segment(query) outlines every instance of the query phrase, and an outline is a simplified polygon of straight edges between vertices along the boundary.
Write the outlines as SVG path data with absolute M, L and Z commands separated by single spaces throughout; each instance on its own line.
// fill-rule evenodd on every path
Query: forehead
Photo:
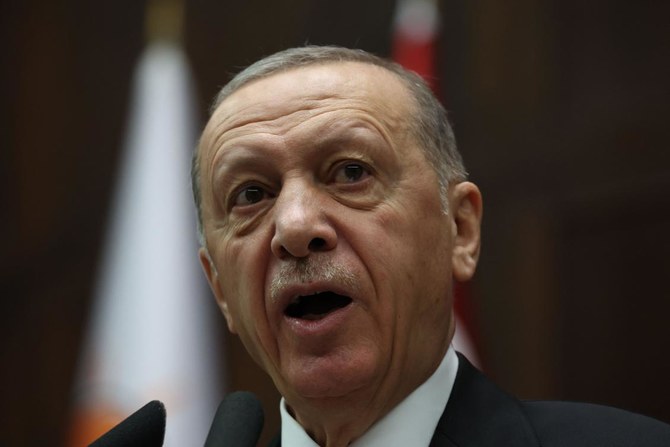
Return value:
M 265 123 L 281 126 L 282 122 L 306 119 L 315 114 L 344 109 L 353 113 L 359 112 L 375 118 L 385 127 L 391 129 L 406 125 L 413 102 L 409 93 L 402 80 L 395 74 L 381 67 L 361 62 L 334 62 L 290 69 L 249 83 L 233 93 L 220 104 L 213 114 L 203 133 L 202 147 L 217 146 L 225 134 L 250 124 Z

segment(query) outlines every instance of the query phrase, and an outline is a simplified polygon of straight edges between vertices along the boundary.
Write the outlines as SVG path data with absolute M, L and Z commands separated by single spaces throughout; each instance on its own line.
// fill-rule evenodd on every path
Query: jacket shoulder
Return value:
M 566 447 L 589 446 L 626 447 L 630 446 L 649 447 L 657 447 L 670 446 L 670 425 L 664 423 L 655 419 L 615 408 L 591 404 L 549 401 L 525 401 L 521 404 L 543 447 Z

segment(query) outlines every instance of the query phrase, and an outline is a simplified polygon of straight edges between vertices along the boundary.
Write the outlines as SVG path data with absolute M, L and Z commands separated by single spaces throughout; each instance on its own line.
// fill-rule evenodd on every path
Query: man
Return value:
M 418 76 L 365 52 L 331 47 L 305 47 L 282 52 L 261 60 L 235 77 L 218 95 L 194 158 L 193 181 L 202 239 L 201 263 L 230 330 L 238 335 L 254 360 L 270 375 L 282 396 L 282 446 L 622 445 L 670 445 L 670 428 L 658 421 L 612 409 L 563 403 L 520 403 L 497 389 L 449 346 L 454 333 L 453 284 L 473 277 L 479 254 L 482 201 L 479 189 L 468 180 L 443 108 Z

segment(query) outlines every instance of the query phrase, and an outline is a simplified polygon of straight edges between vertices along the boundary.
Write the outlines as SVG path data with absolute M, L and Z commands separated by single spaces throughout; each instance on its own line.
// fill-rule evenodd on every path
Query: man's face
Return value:
M 289 404 L 364 394 L 369 398 L 395 403 L 429 376 L 445 353 L 453 330 L 451 285 L 455 258 L 454 244 L 459 245 L 458 218 L 443 211 L 437 178 L 409 129 L 414 105 L 400 80 L 386 70 L 367 64 L 347 62 L 311 66 L 292 70 L 252 82 L 231 95 L 217 109 L 204 131 L 201 147 L 201 181 L 203 222 L 210 259 L 203 250 L 200 258 L 231 331 L 238 334 L 253 358 L 269 373 Z

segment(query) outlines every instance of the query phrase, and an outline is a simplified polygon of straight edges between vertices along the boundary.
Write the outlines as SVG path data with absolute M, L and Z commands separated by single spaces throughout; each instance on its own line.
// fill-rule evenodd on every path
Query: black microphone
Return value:
M 160 447 L 163 445 L 166 423 L 166 412 L 164 404 L 159 401 L 155 400 L 148 403 L 125 419 L 106 433 L 89 445 L 89 447 Z
M 239 391 L 230 394 L 223 399 L 216 412 L 209 433 L 203 447 L 255 447 L 258 440 L 264 423 L 264 414 L 260 403 L 254 394 L 247 392 Z

